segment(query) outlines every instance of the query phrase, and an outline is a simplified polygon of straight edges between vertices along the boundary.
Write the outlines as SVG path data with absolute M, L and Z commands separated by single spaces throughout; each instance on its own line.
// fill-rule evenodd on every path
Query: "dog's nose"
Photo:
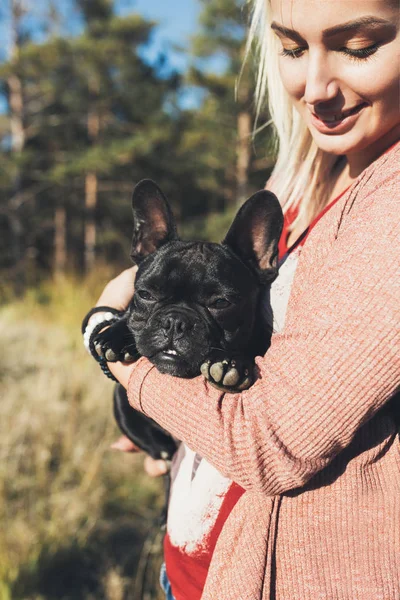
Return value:
M 192 324 L 184 319 L 179 315 L 175 316 L 173 315 L 169 315 L 164 318 L 162 322 L 162 326 L 163 330 L 166 335 L 171 336 L 176 339 L 182 337 L 188 330 L 192 328 Z

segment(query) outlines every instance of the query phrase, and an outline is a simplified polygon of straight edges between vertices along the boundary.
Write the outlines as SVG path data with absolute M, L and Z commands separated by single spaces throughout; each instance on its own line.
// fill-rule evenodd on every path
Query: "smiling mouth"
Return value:
M 336 113 L 324 114 L 318 114 L 314 112 L 312 113 L 314 117 L 325 123 L 333 123 L 342 121 L 346 118 L 357 113 L 367 105 L 363 103 L 348 110 Z
M 163 353 L 173 356 L 177 356 L 178 354 L 176 350 L 170 349 L 165 349 L 167 350 L 163 350 Z

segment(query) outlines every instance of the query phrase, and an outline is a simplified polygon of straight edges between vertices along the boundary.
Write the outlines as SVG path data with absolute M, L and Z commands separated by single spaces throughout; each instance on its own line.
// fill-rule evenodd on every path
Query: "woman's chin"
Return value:
M 363 131 L 351 130 L 341 134 L 325 134 L 310 126 L 310 132 L 315 142 L 320 149 L 325 152 L 336 155 L 348 155 L 354 152 L 361 150 L 370 144 Z
M 312 122 L 308 121 L 309 130 L 315 143 L 323 151 L 335 155 L 343 155 L 349 157 L 353 154 L 356 155 L 361 152 L 365 151 L 372 157 L 377 156 L 392 144 L 398 140 L 400 135 L 400 127 L 397 114 L 397 123 L 394 118 L 381 119 L 379 126 L 377 119 L 371 114 L 367 114 L 361 118 L 349 129 L 345 129 L 341 132 L 334 129 L 325 132 L 315 127 Z

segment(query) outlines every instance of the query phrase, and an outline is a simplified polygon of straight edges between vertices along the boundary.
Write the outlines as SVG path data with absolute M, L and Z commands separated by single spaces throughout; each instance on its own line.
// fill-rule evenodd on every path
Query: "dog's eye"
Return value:
M 136 292 L 139 296 L 141 298 L 149 301 L 154 300 L 154 298 L 150 293 L 145 290 L 137 290 L 137 292 Z
M 210 305 L 211 308 L 220 309 L 227 308 L 231 303 L 227 300 L 224 298 L 220 298 L 216 300 Z

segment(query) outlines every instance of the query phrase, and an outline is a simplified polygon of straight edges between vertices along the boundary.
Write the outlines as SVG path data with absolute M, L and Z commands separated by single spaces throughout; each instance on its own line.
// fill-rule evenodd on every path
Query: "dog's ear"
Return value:
M 265 283 L 273 281 L 276 277 L 278 272 L 278 245 L 283 225 L 283 216 L 281 207 L 277 198 L 273 193 L 263 190 L 256 193 L 244 203 L 238 212 L 223 242 L 226 245 L 230 247 L 232 251 L 256 272 L 261 282 Z
M 134 263 L 138 264 L 147 256 L 155 251 L 167 242 L 177 239 L 176 227 L 174 218 L 170 207 L 166 198 L 159 188 L 153 181 L 147 179 L 141 181 L 135 186 L 132 197 L 132 202 L 134 225 L 131 253 L 131 257 Z

